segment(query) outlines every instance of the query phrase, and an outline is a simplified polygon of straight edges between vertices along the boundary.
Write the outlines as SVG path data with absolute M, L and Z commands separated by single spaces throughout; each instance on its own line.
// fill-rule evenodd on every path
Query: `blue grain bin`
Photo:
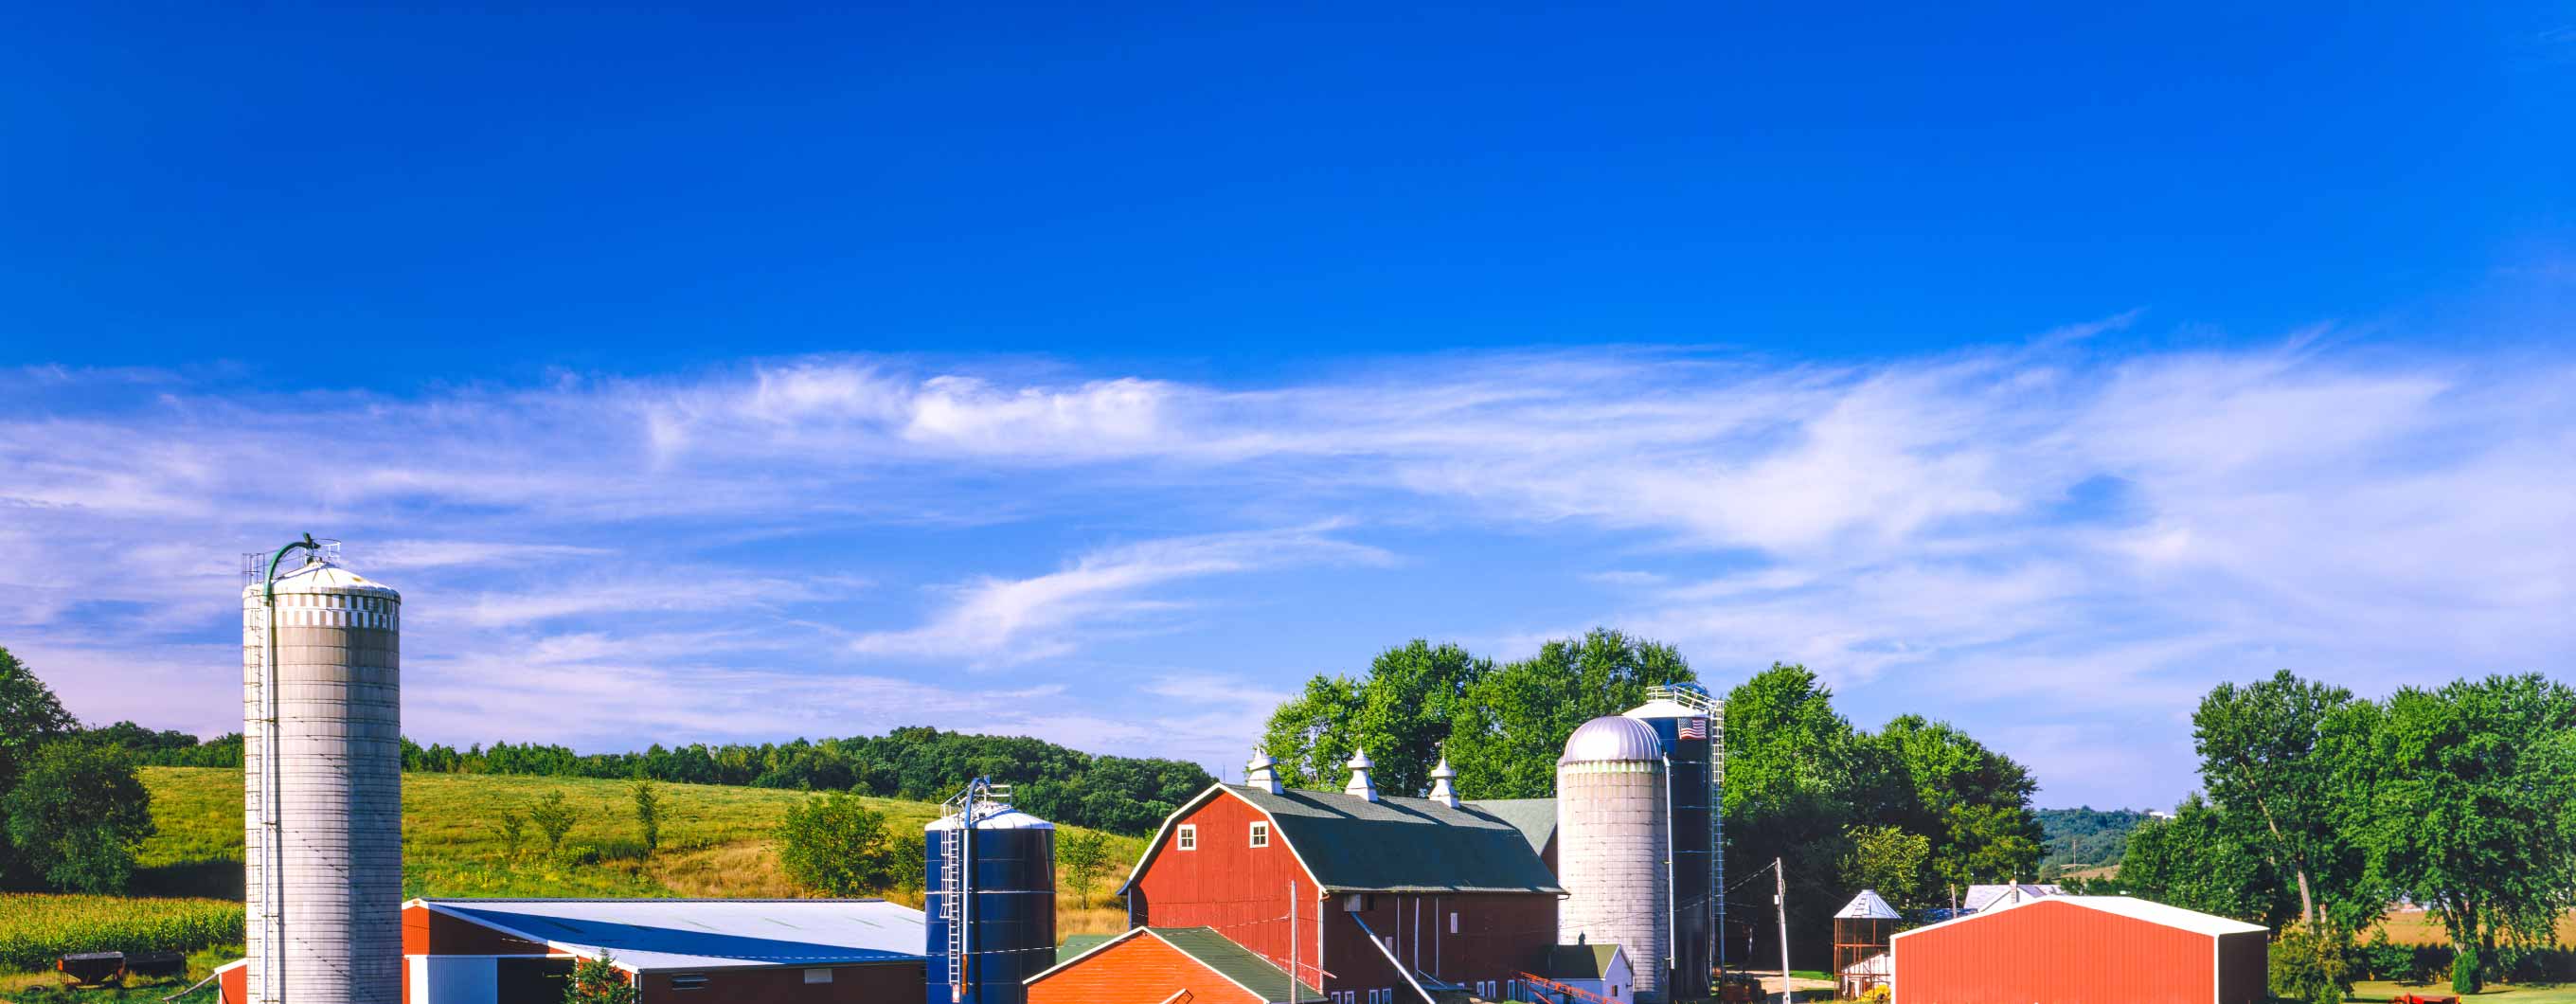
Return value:
M 1056 929 L 1052 823 L 1003 805 L 992 807 L 959 842 L 964 851 L 954 875 L 968 891 L 959 904 L 967 909 L 964 964 L 951 967 L 951 870 L 946 864 L 951 835 L 960 827 L 959 817 L 951 814 L 926 825 L 925 927 L 928 962 L 926 1004 L 1024 1004 L 1024 980 L 1055 965 Z
M 1648 703 L 1624 714 L 1654 727 L 1670 766 L 1667 776 L 1670 797 L 1673 952 L 1666 989 L 1669 1000 L 1701 999 L 1711 995 L 1711 970 L 1718 961 L 1717 935 L 1724 912 L 1719 893 L 1722 863 L 1719 779 L 1714 776 L 1721 730 L 1715 703 L 1705 690 L 1687 683 L 1652 689 Z M 1664 962 L 1631 959 L 1637 968 Z

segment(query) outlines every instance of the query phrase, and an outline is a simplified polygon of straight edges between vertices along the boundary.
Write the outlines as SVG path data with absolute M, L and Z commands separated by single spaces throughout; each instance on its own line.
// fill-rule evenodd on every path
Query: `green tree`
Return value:
M 1850 894 L 1840 883 L 1841 864 L 1850 851 L 1845 830 L 1869 819 L 1862 806 L 1878 804 L 1887 788 L 1885 755 L 1831 708 L 1831 691 L 1804 666 L 1776 664 L 1732 690 L 1726 701 L 1724 809 L 1728 836 L 1728 873 L 1734 876 L 1752 876 L 1781 858 L 1787 871 L 1792 945 L 1828 945 L 1830 915 Z
M 648 853 L 658 850 L 663 809 L 660 796 L 654 785 L 648 780 L 639 780 L 633 783 L 631 790 L 642 840 Z
M 2257 846 L 2248 843 L 2243 828 L 2229 824 L 2222 813 L 2196 793 L 2186 799 L 2172 819 L 2147 821 L 2131 831 L 2116 881 L 2117 888 L 2129 894 L 2201 912 L 2282 927 L 2297 910 L 2275 863 Z
M 1339 789 L 1346 779 L 1344 764 L 1355 750 L 1366 750 L 1376 765 L 1372 775 L 1380 788 L 1391 794 L 1412 795 L 1428 789 L 1428 776 L 1464 709 L 1467 689 L 1491 669 L 1491 663 L 1454 645 L 1434 645 L 1419 639 L 1375 656 L 1365 678 L 1314 676 L 1301 695 L 1276 708 L 1266 730 L 1263 747 L 1277 760 L 1282 782 L 1297 787 Z
M 1090 892 L 1108 872 L 1112 864 L 1106 836 L 1095 831 L 1078 833 L 1069 836 L 1058 847 L 1058 862 L 1064 870 L 1067 882 L 1075 891 L 1081 908 L 1088 909 Z
M 576 813 L 567 805 L 564 793 L 558 790 L 548 792 L 528 814 L 528 818 L 546 840 L 548 855 L 559 853 L 564 838 L 577 822 Z
M 148 795 L 121 749 L 65 739 L 45 744 L 24 764 L 15 787 L 0 799 L 0 814 L 5 814 L 7 836 L 29 867 L 47 883 L 66 890 L 101 894 L 123 892 L 133 872 L 137 847 L 154 832 Z
M 1844 882 L 1855 889 L 1873 889 L 1896 904 L 1909 906 L 1923 904 L 1931 857 L 1931 840 L 1891 825 L 1855 826 L 1845 832 L 1850 849 L 1843 862 Z
M 513 860 L 517 858 L 524 843 L 527 817 L 518 811 L 511 809 L 504 809 L 499 816 L 496 828 L 504 843 L 506 859 Z
M 906 866 L 919 860 L 917 848 L 907 857 L 906 845 L 918 848 L 922 841 L 889 830 L 884 815 L 866 807 L 858 798 L 841 793 L 825 793 L 791 807 L 776 831 L 781 865 L 791 879 L 807 889 L 834 896 L 864 895 L 907 886 L 911 880 Z M 909 873 L 920 873 L 921 867 L 909 867 Z
M 1573 730 L 1593 718 L 1619 714 L 1643 703 L 1651 686 L 1698 682 L 1693 671 L 1675 648 L 1607 629 L 1595 629 L 1579 639 L 1549 641 L 1532 657 L 1503 665 L 1468 682 L 1463 712 L 1446 747 L 1460 796 L 1473 799 L 1550 797 L 1554 794 L 1554 766 Z
M 2043 854 L 2045 834 L 2028 803 L 2038 784 L 2025 767 L 1992 750 L 1949 723 L 1908 714 L 1895 718 L 1875 738 L 1903 782 L 1881 797 L 1891 803 L 1874 815 L 1931 838 L 1933 871 L 1952 891 L 1976 883 L 2034 879 Z
M 2351 912 L 2375 913 L 2381 901 L 2362 892 L 2356 851 L 2335 825 L 2348 792 L 2337 757 L 2321 748 L 2329 721 L 2354 701 L 2347 689 L 2301 680 L 2284 669 L 2270 679 L 2242 687 L 2223 683 L 2206 695 L 2193 718 L 2196 749 L 2202 759 L 2201 772 L 2210 800 L 2232 817 L 2257 827 L 2255 839 L 2295 887 L 2300 921 L 2312 931 L 2322 929 L 2329 904 Z
M 2507 952 L 2553 943 L 2556 918 L 2576 902 L 2576 689 L 2532 674 L 2457 681 L 2436 691 L 2405 687 L 2381 704 L 2359 706 L 2339 722 L 2333 737 L 2360 795 L 2342 822 L 2365 852 L 2376 884 L 2406 896 L 2442 920 L 2455 952 L 2454 989 L 2473 993 L 2483 984 L 2483 967 Z
M 11 792 L 22 769 L 42 745 L 73 734 L 80 727 L 46 685 L 5 648 L 0 648 L 0 798 Z M 8 881 L 21 869 L 4 827 L 0 827 L 0 884 Z
M 637 989 L 624 971 L 615 966 L 612 955 L 604 954 L 599 958 L 578 960 L 566 987 L 565 1004 L 636 1004 L 639 998 Z

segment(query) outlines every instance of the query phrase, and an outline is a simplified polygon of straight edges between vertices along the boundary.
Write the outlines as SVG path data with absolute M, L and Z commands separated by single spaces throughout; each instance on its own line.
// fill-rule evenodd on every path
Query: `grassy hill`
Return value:
M 786 878 L 768 835 L 804 792 L 731 786 L 663 784 L 663 849 L 648 856 L 642 849 L 627 781 L 415 772 L 404 776 L 404 895 L 467 897 L 798 897 L 806 894 Z M 141 770 L 158 832 L 142 848 L 132 897 L 14 897 L 0 904 L 0 969 L 23 967 L 63 952 L 130 947 L 237 950 L 241 914 L 223 907 L 242 898 L 244 800 L 241 771 L 227 768 L 148 767 Z M 581 819 L 565 839 L 565 853 L 548 857 L 533 829 L 517 858 L 508 856 L 496 822 L 505 809 L 525 810 L 552 791 L 561 791 Z M 1059 930 L 1066 934 L 1123 929 L 1123 908 L 1081 907 L 1059 878 Z M 864 797 L 899 832 L 917 836 L 937 807 L 922 802 Z M 1113 861 L 1129 862 L 1142 851 L 1143 839 L 1110 834 Z M 1096 904 L 1124 875 L 1124 865 L 1092 892 Z M 26 981 L 0 980 L 0 1000 L 14 996 Z M 887 897 L 918 906 L 920 896 L 889 890 Z M 1061 826 L 1059 839 L 1089 830 Z
M 627 782 L 573 778 L 415 773 L 403 777 L 405 896 L 788 897 L 803 895 L 782 872 L 768 836 L 789 807 L 810 796 L 801 792 L 728 786 L 663 784 L 662 850 L 647 857 L 641 844 Z M 155 767 L 142 769 L 159 831 L 142 849 L 140 889 L 162 894 L 240 895 L 243 825 L 241 773 L 231 769 Z M 532 831 L 517 860 L 508 858 L 496 821 L 504 810 L 525 809 L 559 790 L 580 819 L 565 840 L 566 853 L 548 857 Z M 931 803 L 863 797 L 898 832 L 916 834 L 937 812 Z M 1107 835 L 1116 860 L 1131 860 L 1142 848 L 1142 838 Z M 1063 826 L 1059 837 L 1090 831 Z
M 2083 807 L 2071 809 L 2041 809 L 2034 812 L 2044 833 L 2042 870 L 2047 874 L 2093 870 L 2117 864 L 2124 851 L 2129 833 L 2150 818 L 2146 812 L 2131 810 L 2098 810 Z

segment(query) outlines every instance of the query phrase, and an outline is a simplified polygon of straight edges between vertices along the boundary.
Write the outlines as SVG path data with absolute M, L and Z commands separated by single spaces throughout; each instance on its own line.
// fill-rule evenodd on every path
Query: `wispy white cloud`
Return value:
M 1314 563 L 1384 564 L 1392 559 L 1385 551 L 1330 536 L 1337 525 L 1328 523 L 1284 530 L 1228 533 L 1155 540 L 1100 549 L 1084 555 L 1061 570 L 1023 579 L 983 578 L 945 590 L 954 598 L 938 615 L 916 628 L 864 633 L 849 644 L 859 654 L 962 658 L 985 664 L 1009 664 L 1056 657 L 1074 650 L 1083 631 L 1175 612 L 1187 602 L 1147 595 L 1152 587 L 1189 579 Z
M 179 374 L 40 369 L 0 373 L 0 389 L 34 403 L 0 417 L 0 638 L 96 679 L 195 680 L 175 668 L 209 657 L 203 682 L 170 691 L 221 709 L 230 671 L 219 656 L 237 598 L 233 556 L 309 529 L 349 539 L 352 564 L 392 578 L 411 601 L 422 723 L 472 737 L 487 674 L 536 668 L 650 729 L 718 728 L 709 708 L 798 703 L 989 728 L 938 676 L 962 662 L 999 690 L 1027 689 L 1097 652 L 1222 634 L 1253 654 L 1385 612 L 1312 580 L 1384 582 L 1395 551 L 1407 571 L 1510 569 L 1462 588 L 1496 612 L 1483 624 L 1447 604 L 1437 625 L 1496 639 L 1604 621 L 1674 641 L 1720 679 L 1779 658 L 1814 664 L 1870 714 L 1901 701 L 1936 713 L 2161 723 L 2216 679 L 2289 666 L 2369 689 L 2443 672 L 2562 667 L 2576 650 L 2576 513 L 2565 484 L 2576 463 L 2576 366 L 2476 354 L 2355 354 L 2305 332 L 2269 349 L 2137 354 L 2104 349 L 2099 333 L 2139 323 L 2136 312 L 2066 326 L 2025 346 L 1823 366 L 1661 348 L 1478 354 L 1354 363 L 1306 381 L 1234 386 L 992 360 L 940 369 L 897 358 L 816 357 L 666 377 L 600 376 L 392 397 L 324 388 L 248 398 Z M 1247 705 L 1200 715 L 1135 711 L 1170 672 L 1093 674 L 1028 726 L 1153 753 L 1160 741 L 1237 753 L 1259 722 Z M 1296 581 L 1264 605 L 1303 613 L 1290 628 L 1206 598 L 1231 584 Z M 969 541 L 1033 538 L 1116 542 L 1037 556 Z M 1295 685 L 1219 664 L 1204 671 L 1260 694 Z M 2062 733 L 2031 731 L 2032 757 L 2076 764 Z M 1366 651 L 1401 638 L 1343 639 L 1339 650 Z

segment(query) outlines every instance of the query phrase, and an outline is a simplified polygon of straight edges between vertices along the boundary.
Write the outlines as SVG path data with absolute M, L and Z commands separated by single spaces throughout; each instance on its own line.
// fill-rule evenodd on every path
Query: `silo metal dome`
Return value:
M 1585 723 L 1570 735 L 1558 764 L 1661 761 L 1664 755 L 1661 740 L 1653 726 L 1637 719 L 1620 716 L 1604 716 Z
M 336 565 L 336 544 L 306 540 L 277 552 L 245 556 L 244 650 L 247 993 L 259 1004 L 373 1004 L 397 1000 L 402 989 L 401 894 L 399 655 L 401 594 Z M 288 553 L 307 550 L 305 564 L 283 570 Z

